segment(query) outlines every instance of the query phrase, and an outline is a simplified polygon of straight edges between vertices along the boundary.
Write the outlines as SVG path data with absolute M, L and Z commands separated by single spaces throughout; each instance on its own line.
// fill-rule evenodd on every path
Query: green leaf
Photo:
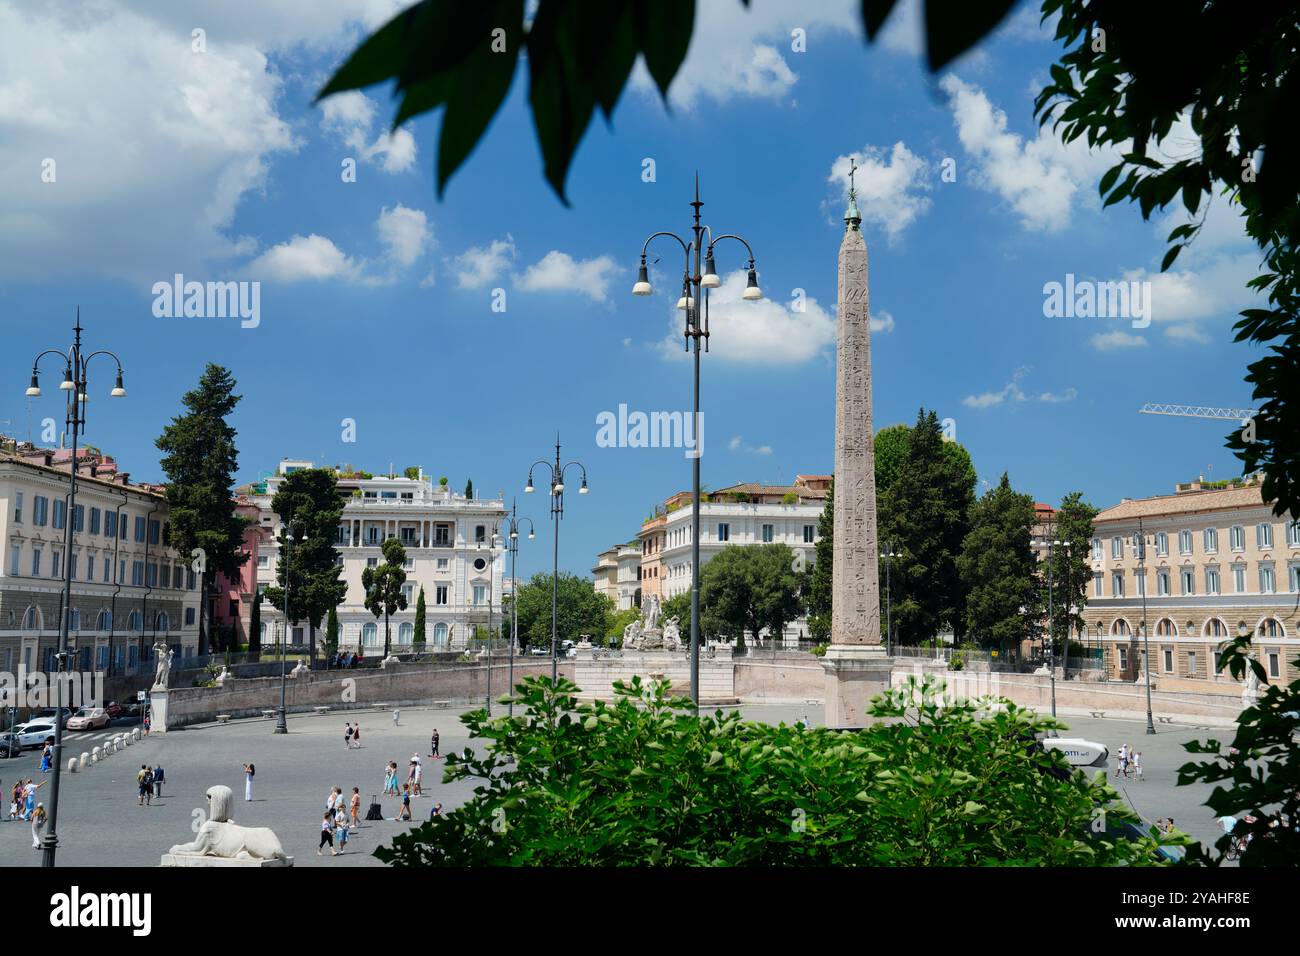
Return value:
M 861 11 L 868 40 L 873 41 L 875 40 L 883 24 L 896 4 L 896 0 L 862 0 Z
M 665 101 L 670 84 L 685 57 L 690 41 L 695 19 L 695 0 L 634 0 L 634 12 L 638 45 L 649 71 Z
M 932 72 L 937 72 L 982 39 L 996 27 L 1015 4 L 1016 0 L 986 0 L 976 3 L 965 0 L 925 0 L 926 39 L 929 68 Z
M 1170 247 L 1163 258 L 1160 271 L 1164 271 L 1168 270 L 1184 247 L 1181 243 Z
M 499 33 L 495 39 L 487 30 L 479 37 L 476 50 L 456 68 L 440 133 L 438 165 L 438 197 L 442 197 L 447 182 L 477 144 L 508 93 L 513 78 L 522 36 L 519 28 L 500 27 L 506 31 L 503 41 Z M 523 0 L 514 0 L 504 22 L 511 24 L 521 24 L 523 12 Z M 500 47 L 504 41 L 505 50 L 498 52 L 494 47 Z

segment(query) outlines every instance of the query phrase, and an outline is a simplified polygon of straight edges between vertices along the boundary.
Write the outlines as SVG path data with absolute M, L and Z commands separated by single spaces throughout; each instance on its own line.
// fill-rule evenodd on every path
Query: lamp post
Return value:
M 887 619 L 886 629 L 887 633 L 887 654 L 892 657 L 892 604 L 891 571 L 892 559 L 900 557 L 901 553 L 895 552 L 891 542 L 884 555 L 886 562 L 886 574 L 887 580 L 886 585 Z
M 485 708 L 489 717 L 491 716 L 491 679 L 492 653 L 493 595 L 493 583 L 495 552 L 499 545 L 500 539 L 498 526 L 494 526 L 491 535 L 488 539 L 488 620 L 486 644 L 487 673 L 486 678 L 486 695 Z M 483 543 L 481 539 L 476 545 L 480 551 L 483 547 Z
M 1063 548 L 1065 552 L 1065 596 L 1063 603 L 1069 601 L 1071 596 L 1070 585 L 1070 561 L 1073 551 L 1073 543 L 1069 539 L 1063 540 L 1057 539 L 1053 542 L 1054 548 Z M 1063 643 L 1063 679 L 1068 679 L 1068 669 L 1070 630 L 1074 605 L 1070 604 L 1064 604 L 1067 615 L 1066 628 Z
M 1051 713 L 1054 719 L 1057 715 L 1055 685 L 1054 652 L 1054 610 L 1052 589 L 1053 583 L 1053 560 L 1055 540 L 1052 536 L 1039 539 L 1040 545 L 1048 548 L 1048 613 L 1046 650 L 1051 692 Z
M 533 493 L 533 469 L 542 464 L 551 470 L 550 508 L 554 529 L 552 595 L 552 681 L 558 681 L 558 641 L 557 618 L 558 594 L 558 545 L 559 523 L 563 515 L 564 472 L 567 468 L 577 466 L 583 474 L 579 494 L 584 495 L 589 492 L 585 465 L 575 460 L 561 465 L 561 447 L 557 433 L 554 464 L 541 458 L 530 466 L 525 493 Z
M 284 626 L 281 643 L 280 656 L 281 669 L 280 704 L 277 716 L 277 722 L 273 732 L 277 734 L 287 734 L 286 687 L 285 661 L 290 628 L 290 596 L 291 568 L 289 564 L 289 545 L 293 540 L 302 541 L 307 540 L 307 534 L 303 534 L 295 536 L 291 522 L 284 526 L 284 545 L 282 549 L 284 557 L 284 589 L 285 595 Z
M 506 520 L 507 544 L 511 558 L 512 599 L 511 604 L 512 625 L 510 642 L 508 679 L 509 683 L 508 698 L 508 716 L 513 717 L 513 667 L 518 631 L 518 617 L 517 613 L 518 597 L 517 559 L 519 546 L 518 537 L 521 520 L 528 522 L 528 540 L 536 538 L 533 523 L 526 515 L 523 519 L 518 519 L 516 502 L 512 499 L 511 516 Z
M 654 232 L 643 243 L 637 282 L 633 286 L 633 295 L 648 296 L 654 292 L 648 277 L 647 252 L 650 242 L 659 237 L 669 237 L 677 241 L 683 250 L 685 267 L 682 279 L 682 295 L 677 305 L 684 313 L 684 348 L 693 353 L 693 424 L 696 447 L 692 453 L 691 614 L 691 697 L 696 705 L 699 701 L 699 672 L 700 628 L 699 624 L 700 562 L 699 552 L 701 491 L 700 484 L 701 431 L 700 404 L 700 352 L 708 350 L 708 290 L 720 287 L 722 282 L 716 271 L 714 249 L 716 243 L 729 239 L 740 242 L 748 253 L 747 284 L 741 298 L 748 301 L 761 300 L 762 294 L 757 282 L 754 253 L 748 242 L 738 235 L 727 234 L 714 237 L 709 226 L 701 222 L 700 211 L 703 204 L 699 197 L 697 173 L 695 187 L 695 198 L 690 204 L 694 209 L 689 242 L 670 231 Z M 700 267 L 702 251 L 704 255 L 703 272 Z
M 72 550 L 77 488 L 78 458 L 78 438 L 85 421 L 85 407 L 87 400 L 87 368 L 90 360 L 103 354 L 111 357 L 117 365 L 116 384 L 110 393 L 110 397 L 125 397 L 121 360 L 111 351 L 102 349 L 83 356 L 78 308 L 72 347 L 66 352 L 50 348 L 40 352 L 34 360 L 30 383 L 25 394 L 29 397 L 40 397 L 41 393 L 38 378 L 40 361 L 45 355 L 54 354 L 62 358 L 66 367 L 60 389 L 68 392 L 65 421 L 71 437 L 70 482 L 64 529 L 63 576 L 58 652 L 56 656 L 56 666 L 58 673 L 66 669 L 68 655 L 69 619 L 71 615 Z M 61 775 L 63 735 L 62 704 L 62 683 L 56 679 L 56 716 L 48 829 L 42 841 L 42 867 L 54 867 L 58 843 L 57 822 Z
M 1145 549 L 1147 544 L 1141 519 L 1139 515 L 1139 528 L 1134 544 L 1137 554 L 1139 575 L 1143 612 L 1142 622 L 1143 644 L 1143 670 L 1145 681 L 1146 707 L 1147 722 L 1146 735 L 1155 735 L 1151 698 L 1149 640 L 1147 613 L 1147 589 L 1145 573 Z

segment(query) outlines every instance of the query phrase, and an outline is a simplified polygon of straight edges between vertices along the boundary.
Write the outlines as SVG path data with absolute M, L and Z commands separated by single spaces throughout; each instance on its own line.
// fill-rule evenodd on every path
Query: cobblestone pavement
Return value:
M 390 711 L 365 711 L 289 717 L 289 735 L 273 735 L 274 720 L 254 719 L 202 726 L 150 737 L 77 774 L 64 774 L 59 827 L 59 863 L 71 866 L 155 866 L 168 847 L 191 840 L 195 811 L 206 809 L 205 790 L 216 783 L 235 790 L 234 820 L 243 825 L 271 827 L 298 866 L 380 866 L 372 851 L 412 824 L 392 821 L 400 805 L 396 797 L 379 797 L 386 819 L 362 823 L 340 857 L 316 856 L 321 814 L 330 786 L 360 787 L 363 817 L 373 795 L 382 792 L 384 766 L 395 759 L 404 773 L 412 752 L 424 756 L 426 794 L 411 801 L 415 823 L 426 819 L 435 801 L 452 810 L 472 795 L 474 782 L 442 783 L 442 762 L 428 759 L 430 730 L 440 729 L 442 754 L 470 745 L 458 709 L 402 709 L 400 726 L 394 726 Z M 1111 780 L 1147 820 L 1171 815 L 1183 830 L 1199 840 L 1213 842 L 1218 836 L 1213 814 L 1204 805 L 1209 786 L 1176 787 L 1176 768 L 1192 759 L 1181 746 L 1194 738 L 1230 739 L 1231 731 L 1162 724 L 1157 735 L 1147 738 L 1140 722 L 1070 717 L 1067 733 L 1105 743 L 1113 754 L 1126 742 L 1143 752 L 1144 782 L 1114 779 L 1114 760 L 1108 771 Z M 0 866 L 38 866 L 41 854 L 32 849 L 30 824 L 8 820 L 7 799 L 0 828 Z M 814 726 L 821 722 L 821 707 L 809 704 L 746 706 L 741 711 L 752 720 L 793 723 L 806 715 Z M 142 763 L 164 765 L 167 781 L 161 798 L 144 808 L 138 807 L 135 775 Z M 39 778 L 37 751 L 28 751 L 23 757 L 0 761 L 0 785 L 7 794 L 17 776 Z M 66 754 L 89 750 L 105 732 L 69 735 Z M 256 765 L 254 801 L 245 803 L 241 765 L 249 760 Z M 343 739 L 344 723 L 361 721 L 362 747 L 347 751 Z

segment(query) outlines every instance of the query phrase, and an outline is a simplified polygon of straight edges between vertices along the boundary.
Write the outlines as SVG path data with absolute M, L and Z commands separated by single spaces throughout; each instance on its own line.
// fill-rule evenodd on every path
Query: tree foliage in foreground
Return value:
M 872 715 L 890 719 L 855 733 L 748 722 L 734 713 L 697 716 L 688 699 L 669 697 L 667 683 L 616 685 L 617 701 L 578 704 L 574 683 L 531 677 L 518 684 L 516 716 L 490 719 L 482 709 L 462 717 L 480 751 L 448 754 L 445 781 L 474 780 L 475 797 L 451 812 L 397 836 L 375 855 L 399 866 L 946 865 L 1138 865 L 1159 863 L 1155 839 L 1112 839 L 1089 826 L 1101 807 L 1112 824 L 1134 819 L 1100 772 L 1090 778 L 1068 769 L 1060 755 L 1038 748 L 1032 734 L 1059 725 L 1007 702 L 984 717 L 973 702 L 943 702 L 934 696 L 939 685 L 910 683 L 877 699 Z

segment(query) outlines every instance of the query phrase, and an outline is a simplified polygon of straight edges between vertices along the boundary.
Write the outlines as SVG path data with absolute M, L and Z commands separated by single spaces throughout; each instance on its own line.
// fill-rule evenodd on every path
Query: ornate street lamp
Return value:
M 563 515 L 564 474 L 566 469 L 575 466 L 580 469 L 582 476 L 579 494 L 584 495 L 588 493 L 587 473 L 584 464 L 575 460 L 561 465 L 561 446 L 557 434 L 554 463 L 540 459 L 530 466 L 527 482 L 524 491 L 531 494 L 534 490 L 533 479 L 533 469 L 540 465 L 547 466 L 551 473 L 550 510 L 554 527 L 552 597 L 552 681 L 558 681 L 558 640 L 557 617 L 558 595 L 558 545 L 559 523 Z
M 513 666 L 518 634 L 518 587 L 517 566 L 519 527 L 525 520 L 528 524 L 528 540 L 536 538 L 533 523 L 526 515 L 522 520 L 517 517 L 516 501 L 512 500 L 511 516 L 506 520 L 507 544 L 511 558 L 511 571 L 512 589 L 511 612 L 512 622 L 509 654 L 508 689 L 508 716 L 513 717 Z
M 291 521 L 285 525 L 283 532 L 284 545 L 282 549 L 284 565 L 285 597 L 284 623 L 280 651 L 281 675 L 280 702 L 274 734 L 287 734 L 286 681 L 285 660 L 291 624 L 290 619 L 290 591 L 291 569 L 289 562 L 289 543 L 306 541 L 308 536 L 304 533 L 295 535 Z
M 110 397 L 125 397 L 121 361 L 112 351 L 100 350 L 83 355 L 78 307 L 74 331 L 74 342 L 67 352 L 49 348 L 38 354 L 34 360 L 30 383 L 25 393 L 29 397 L 40 397 L 42 393 L 39 383 L 39 363 L 44 356 L 52 354 L 60 356 L 65 366 L 60 390 L 68 392 L 65 423 L 71 437 L 70 484 L 64 529 L 62 604 L 56 665 L 57 673 L 67 669 L 68 659 L 69 621 L 71 614 L 72 551 L 78 478 L 78 438 L 85 421 L 85 406 L 87 402 L 87 370 L 89 361 L 100 355 L 108 355 L 117 365 L 115 385 L 110 393 Z M 63 720 L 59 716 L 55 721 L 55 729 L 48 829 L 42 841 L 42 867 L 54 867 L 58 843 L 57 832 L 63 741 Z M 56 679 L 56 715 L 62 714 L 62 682 Z
M 741 297 L 748 302 L 763 299 L 756 277 L 755 257 L 749 243 L 739 235 L 727 234 L 714 237 L 711 228 L 701 222 L 700 211 L 703 204 L 699 197 L 697 174 L 694 200 L 690 204 L 694 210 L 689 242 L 671 231 L 660 231 L 649 236 L 643 244 L 637 280 L 632 289 L 633 295 L 648 296 L 654 292 L 648 276 L 647 251 L 650 242 L 659 237 L 669 237 L 677 241 L 683 250 L 685 266 L 682 281 L 682 291 L 676 307 L 684 312 L 684 347 L 693 354 L 693 417 L 696 452 L 692 457 L 691 612 L 691 698 L 699 705 L 699 672 L 700 628 L 699 624 L 700 564 L 699 550 L 701 489 L 700 484 L 700 355 L 702 341 L 704 351 L 708 352 L 708 290 L 720 287 L 722 283 L 715 266 L 715 245 L 727 239 L 741 243 L 748 253 L 747 283 Z

